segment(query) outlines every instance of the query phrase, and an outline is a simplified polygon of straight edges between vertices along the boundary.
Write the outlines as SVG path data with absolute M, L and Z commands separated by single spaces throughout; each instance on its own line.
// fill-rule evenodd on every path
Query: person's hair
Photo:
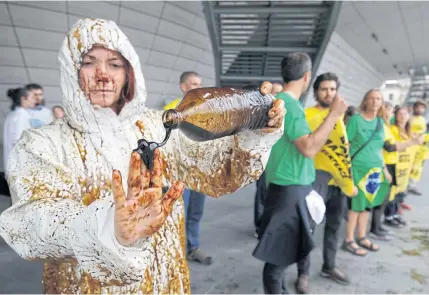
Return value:
M 382 98 L 382 103 L 380 108 L 378 111 L 377 116 L 383 118 L 385 112 L 384 109 L 384 98 L 380 90 L 378 89 L 370 89 L 370 90 L 366 92 L 361 103 L 359 107 L 359 111 L 362 112 L 366 112 L 367 104 L 367 103 L 369 96 L 372 92 L 379 92 Z
M 302 53 L 291 53 L 284 57 L 281 63 L 281 75 L 283 79 L 284 83 L 288 83 L 292 81 L 296 81 L 302 78 L 306 72 L 311 72 L 312 68 L 312 64 L 311 59 L 308 54 Z
M 11 98 L 12 102 L 12 104 L 10 108 L 12 111 L 16 109 L 16 107 L 22 106 L 21 105 L 21 97 L 27 97 L 28 95 L 28 89 L 24 87 L 18 87 L 20 88 L 8 89 L 7 94 L 8 97 Z
M 384 106 L 383 111 L 382 118 L 387 125 L 390 125 L 390 122 L 388 116 L 387 118 L 388 112 L 386 111 L 390 108 L 393 109 L 393 105 L 389 102 L 384 102 Z
M 56 105 L 52 107 L 52 111 L 55 111 L 55 109 L 61 109 L 64 113 L 64 111 L 63 107 L 59 106 L 60 105 Z
M 357 108 L 353 106 L 349 106 L 346 111 L 343 119 L 344 123 L 347 124 L 349 119 L 353 116 L 357 114 L 358 113 L 358 109 Z
M 427 104 L 423 101 L 421 100 L 417 100 L 413 105 L 413 109 L 414 109 L 420 105 L 425 107 L 426 108 L 427 108 Z
M 404 106 L 400 107 L 398 107 L 394 112 L 395 123 L 394 124 L 399 128 L 397 117 L 399 112 L 402 110 L 406 110 L 408 113 L 408 108 Z M 405 130 L 408 136 L 411 136 L 411 128 L 410 119 L 406 122 L 405 126 Z
M 29 83 L 31 84 L 27 84 L 25 87 L 28 91 L 41 89 L 42 91 L 43 89 L 44 88 L 40 85 L 35 83 Z
M 126 78 L 125 83 L 121 91 L 121 99 L 125 102 L 129 102 L 134 98 L 135 92 L 135 83 L 136 85 L 134 70 L 130 63 L 129 62 L 126 58 L 123 58 L 125 62 Z
M 200 76 L 197 72 L 193 71 L 185 71 L 187 72 L 183 72 L 180 76 L 180 84 L 186 83 L 187 79 L 192 76 L 200 77 Z
M 332 81 L 336 82 L 337 91 L 339 89 L 340 85 L 340 83 L 338 77 L 335 73 L 329 72 L 318 75 L 313 84 L 313 92 L 315 93 L 319 90 L 320 86 L 321 83 L 325 81 Z

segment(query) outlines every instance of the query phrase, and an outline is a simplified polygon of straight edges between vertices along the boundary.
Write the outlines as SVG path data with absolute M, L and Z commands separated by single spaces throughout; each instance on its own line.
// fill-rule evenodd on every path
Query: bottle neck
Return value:
M 162 116 L 162 120 L 163 122 L 164 128 L 173 130 L 178 128 L 179 122 L 180 124 L 181 118 L 180 113 L 175 110 L 171 109 L 165 111 Z

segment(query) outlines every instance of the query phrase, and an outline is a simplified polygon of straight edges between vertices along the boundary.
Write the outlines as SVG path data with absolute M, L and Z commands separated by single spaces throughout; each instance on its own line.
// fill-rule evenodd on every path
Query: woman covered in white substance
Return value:
M 165 133 L 162 126 L 161 113 L 145 107 L 146 89 L 137 54 L 122 31 L 113 22 L 97 19 L 79 20 L 66 38 L 60 53 L 61 79 L 65 117 L 54 124 L 25 132 L 11 154 L 7 172 L 14 205 L 0 216 L 0 234 L 12 248 L 24 258 L 46 260 L 44 276 L 45 293 L 190 293 L 188 268 L 184 253 L 184 222 L 183 201 L 177 201 L 185 186 L 215 197 L 233 192 L 258 178 L 266 163 L 271 147 L 281 136 L 285 110 L 281 100 L 275 100 L 268 125 L 264 130 L 242 132 L 237 135 L 205 143 L 193 142 L 174 131 L 166 145 L 155 153 L 153 170 L 148 171 L 137 153 L 132 153 L 140 138 L 161 143 Z M 172 187 L 166 194 L 162 194 L 162 184 Z

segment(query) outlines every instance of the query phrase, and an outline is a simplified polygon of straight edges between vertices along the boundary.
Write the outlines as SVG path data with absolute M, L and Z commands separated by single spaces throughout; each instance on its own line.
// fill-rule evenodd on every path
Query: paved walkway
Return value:
M 316 234 L 319 247 L 312 252 L 311 287 L 312 293 L 334 293 L 338 294 L 363 293 L 379 294 L 384 293 L 394 294 L 401 293 L 429 293 L 429 185 L 421 182 L 419 188 L 424 192 L 423 196 L 410 195 L 406 201 L 413 206 L 413 210 L 405 215 L 410 225 L 406 228 L 395 231 L 396 237 L 392 242 L 380 242 L 382 249 L 377 253 L 371 253 L 364 258 L 356 257 L 339 250 L 337 263 L 351 275 L 352 285 L 344 287 L 320 277 L 319 272 L 322 262 L 320 245 L 323 229 L 319 229 Z M 238 294 L 262 293 L 262 284 L 261 279 L 262 263 L 250 256 L 257 242 L 253 235 L 253 199 L 255 187 L 251 185 L 232 195 L 217 199 L 208 199 L 206 207 L 206 213 L 202 226 L 202 249 L 214 255 L 214 265 L 206 266 L 190 263 L 192 284 L 192 292 L 196 294 L 206 293 L 215 294 L 233 293 Z M 0 293 L 16 294 L 41 293 L 41 263 L 24 261 L 19 257 L 0 238 Z M 294 292 L 293 283 L 296 278 L 296 266 L 288 268 L 289 291 Z M 7 207 L 7 199 L 0 196 L 0 209 Z M 429 167 L 427 165 L 423 179 L 429 179 Z

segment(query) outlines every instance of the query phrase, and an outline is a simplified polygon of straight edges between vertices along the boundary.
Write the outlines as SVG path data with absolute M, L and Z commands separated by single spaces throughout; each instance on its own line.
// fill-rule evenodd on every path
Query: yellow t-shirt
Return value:
M 398 156 L 396 151 L 392 152 L 387 152 L 387 151 L 383 149 L 383 157 L 386 165 L 387 164 L 396 164 L 398 159 Z M 386 124 L 384 124 L 384 127 L 385 141 L 389 142 L 391 144 L 395 144 L 397 140 L 396 139 L 392 132 L 391 128 L 393 127 Z
M 326 143 L 322 148 L 322 149 L 314 158 L 314 163 L 317 170 L 325 171 L 331 174 L 332 178 L 328 185 L 338 186 L 347 195 L 351 196 L 354 186 L 351 171 L 351 161 L 349 151 L 349 144 L 345 125 L 341 117 L 337 122 Z M 329 114 L 329 109 L 322 109 L 314 106 L 306 109 L 305 113 L 307 121 L 311 130 L 314 131 L 322 124 L 325 118 Z
M 418 146 L 414 145 L 409 147 L 405 150 L 397 153 L 396 174 L 396 178 L 397 186 L 396 193 L 405 192 L 408 186 L 409 181 L 411 174 L 411 172 L 415 157 Z M 405 142 L 411 139 L 407 134 L 401 134 L 398 127 L 395 125 L 390 127 L 391 133 L 394 137 L 397 142 Z
M 181 98 L 178 98 L 174 100 L 168 104 L 164 106 L 164 110 L 175 109 L 177 105 L 178 105 L 181 100 Z
M 424 117 L 422 116 L 412 116 L 411 121 L 410 119 L 411 125 L 411 132 L 415 134 L 422 134 L 426 132 L 426 122 Z

